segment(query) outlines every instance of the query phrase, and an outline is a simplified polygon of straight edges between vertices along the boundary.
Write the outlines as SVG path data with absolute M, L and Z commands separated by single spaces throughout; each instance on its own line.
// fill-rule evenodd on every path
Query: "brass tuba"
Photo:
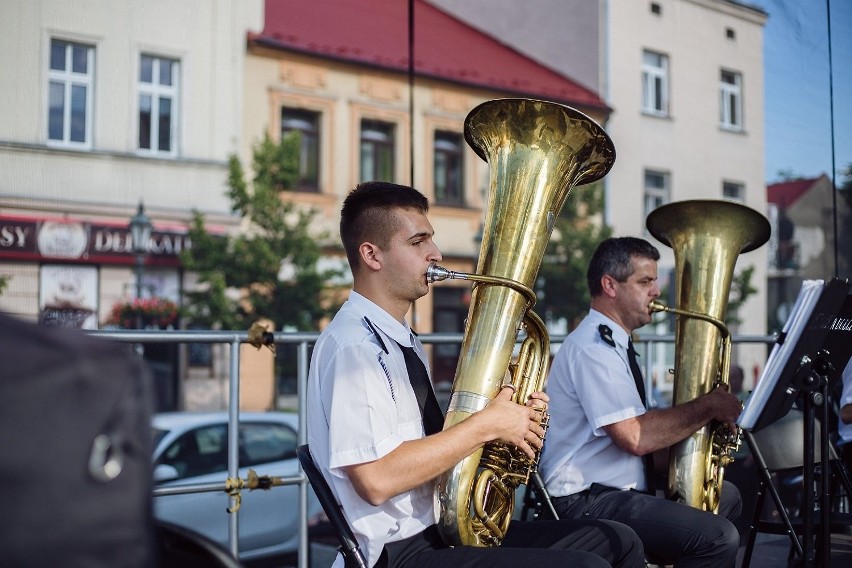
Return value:
M 682 404 L 707 393 L 720 385 L 729 386 L 729 375 L 731 342 L 729 330 L 724 323 L 737 255 L 759 248 L 769 239 L 770 224 L 762 214 L 748 207 L 733 202 L 709 200 L 692 200 L 672 203 L 659 207 L 648 215 L 646 225 L 651 234 L 674 250 L 676 308 L 671 308 L 655 301 L 650 305 L 651 312 L 664 311 L 681 316 L 676 323 L 673 405 Z M 739 434 L 729 431 L 720 424 L 709 424 L 671 448 L 669 462 L 668 497 L 697 508 L 717 513 L 725 467 L 733 460 L 731 455 L 739 443 Z
M 532 287 L 553 227 L 572 187 L 597 181 L 609 171 L 615 159 L 614 145 L 601 127 L 583 113 L 556 103 L 525 99 L 501 99 L 483 103 L 470 112 L 465 121 L 465 141 L 490 165 L 490 185 L 480 252 L 476 274 L 455 273 L 434 265 L 426 276 L 432 282 L 449 278 L 464 278 L 475 282 L 445 424 L 446 429 L 485 407 L 498 394 L 508 369 L 515 391 L 514 400 L 523 405 L 530 393 L 543 389 L 549 363 L 549 336 L 541 320 L 531 309 L 536 299 Z M 443 539 L 450 545 L 492 546 L 501 543 L 513 514 L 515 489 L 526 482 L 537 464 L 517 448 L 495 443 L 478 450 L 439 478 L 440 519 L 438 526 Z M 516 363 L 510 364 L 522 321 L 527 333 Z

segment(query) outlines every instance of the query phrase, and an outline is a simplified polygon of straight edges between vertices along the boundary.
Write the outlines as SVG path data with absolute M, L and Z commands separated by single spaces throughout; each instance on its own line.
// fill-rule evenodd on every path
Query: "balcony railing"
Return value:
M 248 332 L 183 330 L 179 331 L 148 331 L 122 330 L 108 331 L 102 330 L 89 332 L 93 336 L 115 341 L 137 344 L 143 343 L 180 344 L 217 344 L 229 346 L 228 396 L 228 478 L 232 480 L 238 479 L 239 393 L 240 346 L 248 341 Z M 306 388 L 310 355 L 309 350 L 320 334 L 313 332 L 282 332 L 273 334 L 275 344 L 296 344 L 297 362 L 297 402 L 299 418 L 298 441 L 300 445 L 307 442 Z M 307 520 L 308 480 L 300 468 L 300 475 L 278 479 L 278 485 L 299 485 L 299 568 L 308 568 L 308 541 Z M 651 381 L 652 371 L 658 364 L 654 359 L 656 344 L 674 343 L 674 334 L 663 335 L 640 335 L 635 343 L 646 345 L 645 370 L 646 392 L 651 392 Z M 197 484 L 154 489 L 154 497 L 203 492 L 227 492 L 230 487 L 227 479 L 219 483 Z M 463 336 L 459 333 L 419 334 L 419 338 L 425 345 L 442 344 L 460 344 Z M 239 532 L 239 511 L 229 515 L 229 550 L 236 558 L 239 554 L 238 536 Z M 741 335 L 732 337 L 733 344 L 773 344 L 775 336 L 749 336 Z M 552 348 L 561 344 L 565 335 L 550 337 Z M 238 498 L 232 494 L 229 507 L 234 508 Z

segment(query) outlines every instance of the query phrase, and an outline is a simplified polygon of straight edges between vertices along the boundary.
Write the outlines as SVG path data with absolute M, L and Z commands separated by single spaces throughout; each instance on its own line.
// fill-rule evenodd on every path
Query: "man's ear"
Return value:
M 364 242 L 359 247 L 359 252 L 361 259 L 363 265 L 369 269 L 374 271 L 379 270 L 382 266 L 382 250 L 377 246 L 369 242 Z
M 617 282 L 612 276 L 608 275 L 601 276 L 601 287 L 603 294 L 610 298 L 615 297 L 616 293 L 616 286 Z

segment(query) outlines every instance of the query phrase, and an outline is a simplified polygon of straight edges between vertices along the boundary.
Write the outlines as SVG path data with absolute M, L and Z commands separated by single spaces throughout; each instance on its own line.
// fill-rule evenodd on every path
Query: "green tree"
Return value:
M 784 168 L 786 169 L 781 169 L 776 172 L 776 183 L 783 182 L 788 182 L 800 179 L 804 179 L 804 176 L 796 172 L 790 168 Z
M 571 329 L 587 313 L 590 299 L 586 282 L 586 272 L 589 260 L 598 244 L 612 235 L 612 229 L 596 220 L 603 210 L 604 196 L 602 182 L 574 187 L 555 225 L 552 238 L 547 247 L 540 271 L 536 290 L 539 294 L 539 303 L 534 310 L 542 316 L 547 315 L 554 319 L 566 318 Z
M 187 292 L 185 311 L 193 325 L 215 328 L 247 330 L 258 318 L 269 318 L 280 329 L 288 325 L 301 330 L 316 330 L 321 320 L 336 310 L 326 293 L 326 283 L 340 273 L 336 271 L 320 271 L 317 266 L 327 234 L 312 234 L 311 229 L 316 212 L 299 208 L 281 199 L 281 192 L 289 190 L 298 178 L 299 133 L 292 133 L 277 143 L 267 136 L 253 148 L 253 180 L 250 188 L 246 182 L 244 169 L 236 155 L 229 158 L 228 195 L 234 211 L 244 219 L 244 230 L 234 236 L 215 235 L 207 232 L 203 215 L 196 210 L 190 232 L 192 247 L 181 254 L 187 269 L 198 274 L 201 287 L 196 291 Z
M 8 276 L 0 275 L 0 293 L 1 295 L 8 284 L 10 277 Z
M 843 178 L 839 187 L 838 188 L 840 195 L 846 202 L 851 209 L 852 207 L 852 162 L 841 172 Z
M 755 267 L 749 266 L 733 276 L 729 296 L 725 322 L 728 327 L 738 325 L 743 322 L 739 317 L 739 309 L 747 300 L 751 296 L 757 292 L 757 289 L 753 287 L 751 282 Z

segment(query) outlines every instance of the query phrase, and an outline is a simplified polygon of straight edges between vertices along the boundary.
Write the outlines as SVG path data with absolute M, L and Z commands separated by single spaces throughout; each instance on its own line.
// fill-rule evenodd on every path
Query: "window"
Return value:
M 669 112 L 668 91 L 668 59 L 666 55 L 644 50 L 643 55 L 642 77 L 643 85 L 643 112 L 661 116 L 668 116 Z
M 52 39 L 50 45 L 48 104 L 48 140 L 58 145 L 85 147 L 91 147 L 92 113 L 92 93 L 94 77 L 94 47 L 56 39 Z
M 225 424 L 201 427 L 190 431 L 182 435 L 170 446 L 160 456 L 155 465 L 167 465 L 176 469 L 177 479 L 199 476 L 227 470 L 227 432 Z
M 742 96 L 741 87 L 742 79 L 741 74 L 729 71 L 722 70 L 720 82 L 720 123 L 723 128 L 737 130 L 741 130 L 743 126 L 742 113 Z
M 361 146 L 360 181 L 367 181 L 374 180 L 392 182 L 394 178 L 394 124 L 373 120 L 363 119 L 361 123 Z
M 319 113 L 311 111 L 282 107 L 281 128 L 282 138 L 289 133 L 297 132 L 300 136 L 299 165 L 299 178 L 296 184 L 296 189 L 302 191 L 319 192 Z
M 744 202 L 744 185 L 739 183 L 723 181 L 722 193 L 724 199 L 742 203 Z
M 298 439 L 295 430 L 281 424 L 263 423 L 242 423 L 239 429 L 240 461 L 240 467 L 250 466 L 295 458 Z
M 435 332 L 460 333 L 464 331 L 466 319 L 471 299 L 471 290 L 467 288 L 445 286 L 433 288 L 433 328 Z M 433 347 L 433 356 L 431 369 L 434 385 L 451 385 L 459 361 L 460 345 L 452 343 L 438 344 Z M 443 399 L 441 403 L 442 408 L 446 408 Z
M 442 131 L 436 131 L 434 143 L 435 204 L 460 206 L 464 205 L 463 182 L 463 168 L 462 135 L 458 133 Z
M 645 192 L 644 215 L 646 217 L 654 210 L 669 201 L 669 184 L 670 186 L 669 174 L 657 171 L 645 170 Z
M 142 54 L 140 61 L 140 69 L 138 89 L 139 95 L 138 101 L 139 107 L 138 148 L 149 153 L 174 155 L 176 151 L 176 135 L 178 88 L 178 62 L 174 60 Z
M 222 423 L 203 426 L 187 431 L 168 447 L 157 460 L 155 465 L 165 465 L 173 467 L 176 471 L 178 479 L 207 475 L 227 471 L 228 448 L 227 425 Z M 265 422 L 241 422 L 239 428 L 239 467 L 245 467 L 296 458 L 297 435 L 295 430 L 284 424 Z M 158 432 L 154 431 L 156 441 Z

